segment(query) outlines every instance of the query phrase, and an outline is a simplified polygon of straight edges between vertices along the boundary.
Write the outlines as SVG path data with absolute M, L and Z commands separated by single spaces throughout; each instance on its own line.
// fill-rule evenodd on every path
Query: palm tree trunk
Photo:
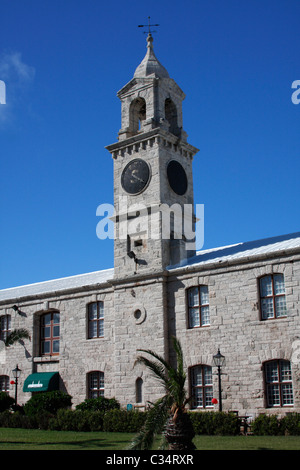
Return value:
M 166 426 L 164 435 L 167 442 L 169 446 L 169 450 L 183 451 L 190 450 L 195 450 L 196 448 L 192 441 L 195 435 L 191 420 L 188 414 L 183 412 L 177 414 L 176 420 L 174 420 L 173 416 L 169 418 Z

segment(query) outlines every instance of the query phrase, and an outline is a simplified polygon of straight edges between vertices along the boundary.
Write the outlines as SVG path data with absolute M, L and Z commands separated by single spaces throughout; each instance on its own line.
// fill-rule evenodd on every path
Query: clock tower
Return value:
M 182 101 L 186 96 L 154 55 L 153 38 L 150 32 L 147 38 L 147 52 L 143 60 L 137 68 L 131 81 L 124 86 L 117 94 L 121 102 L 121 128 L 118 135 L 118 142 L 106 147 L 112 155 L 114 162 L 114 207 L 115 241 L 114 246 L 115 278 L 122 278 L 139 274 L 147 274 L 160 272 L 170 265 L 178 264 L 194 254 L 194 224 L 192 159 L 199 150 L 187 143 L 187 135 L 183 129 L 182 114 Z

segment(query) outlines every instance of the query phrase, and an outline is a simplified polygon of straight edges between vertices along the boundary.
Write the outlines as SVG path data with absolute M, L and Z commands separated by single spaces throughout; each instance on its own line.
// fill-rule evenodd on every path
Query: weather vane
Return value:
M 148 18 L 148 25 L 138 25 L 138 27 L 148 27 L 148 32 L 149 36 L 150 35 L 155 32 L 157 31 L 151 31 L 151 27 L 155 27 L 160 25 L 158 24 L 150 24 L 150 15 Z M 145 35 L 147 32 L 145 31 L 144 32 Z

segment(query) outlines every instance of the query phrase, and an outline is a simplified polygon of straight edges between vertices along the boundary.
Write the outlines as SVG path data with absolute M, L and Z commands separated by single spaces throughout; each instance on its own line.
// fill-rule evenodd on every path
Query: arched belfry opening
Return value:
M 143 129 L 143 122 L 146 118 L 146 103 L 144 99 L 140 97 L 138 97 L 132 101 L 129 111 L 129 125 L 130 131 L 134 134 Z
M 177 110 L 176 106 L 173 101 L 169 98 L 168 97 L 165 101 L 165 119 L 168 121 L 169 125 L 169 132 L 170 132 L 178 137 L 180 133 L 180 130 L 178 126 L 178 121 Z

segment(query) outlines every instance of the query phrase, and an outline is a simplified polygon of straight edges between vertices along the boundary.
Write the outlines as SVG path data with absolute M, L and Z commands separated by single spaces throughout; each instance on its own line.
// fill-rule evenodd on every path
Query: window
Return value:
M 143 401 L 143 382 L 142 378 L 138 377 L 136 381 L 136 403 L 142 403 Z
M 192 408 L 203 408 L 212 407 L 213 390 L 212 377 L 212 369 L 210 366 L 202 365 L 191 367 L 190 372 L 191 393 L 192 399 Z
M 88 306 L 88 338 L 98 338 L 104 336 L 104 305 L 102 301 L 91 303 Z
M 59 355 L 59 348 L 60 326 L 60 314 L 57 312 L 50 312 L 41 316 L 41 321 L 40 326 L 41 330 L 40 335 L 41 340 L 40 345 L 41 355 Z
M 104 373 L 100 371 L 93 371 L 88 374 L 88 397 L 91 398 L 97 398 L 101 396 L 105 397 L 104 396 Z
M 275 274 L 273 275 L 268 275 L 260 278 L 260 294 L 261 316 L 262 320 L 273 318 L 279 318 L 287 315 L 286 309 L 285 290 L 284 278 L 282 274 Z
M 11 316 L 9 315 L 5 315 L 0 317 L 0 340 L 1 340 L 5 342 L 8 336 L 11 332 Z
M 293 396 L 292 379 L 290 362 L 285 360 L 276 360 L 265 363 L 264 367 L 265 381 L 266 393 L 267 407 L 278 407 L 289 406 L 293 405 Z
M 0 391 L 2 392 L 9 393 L 9 377 L 5 375 L 1 375 L 3 376 L 0 376 Z
M 209 301 L 208 286 L 198 286 L 188 289 L 188 312 L 189 328 L 193 328 L 197 327 L 206 326 L 210 324 Z

